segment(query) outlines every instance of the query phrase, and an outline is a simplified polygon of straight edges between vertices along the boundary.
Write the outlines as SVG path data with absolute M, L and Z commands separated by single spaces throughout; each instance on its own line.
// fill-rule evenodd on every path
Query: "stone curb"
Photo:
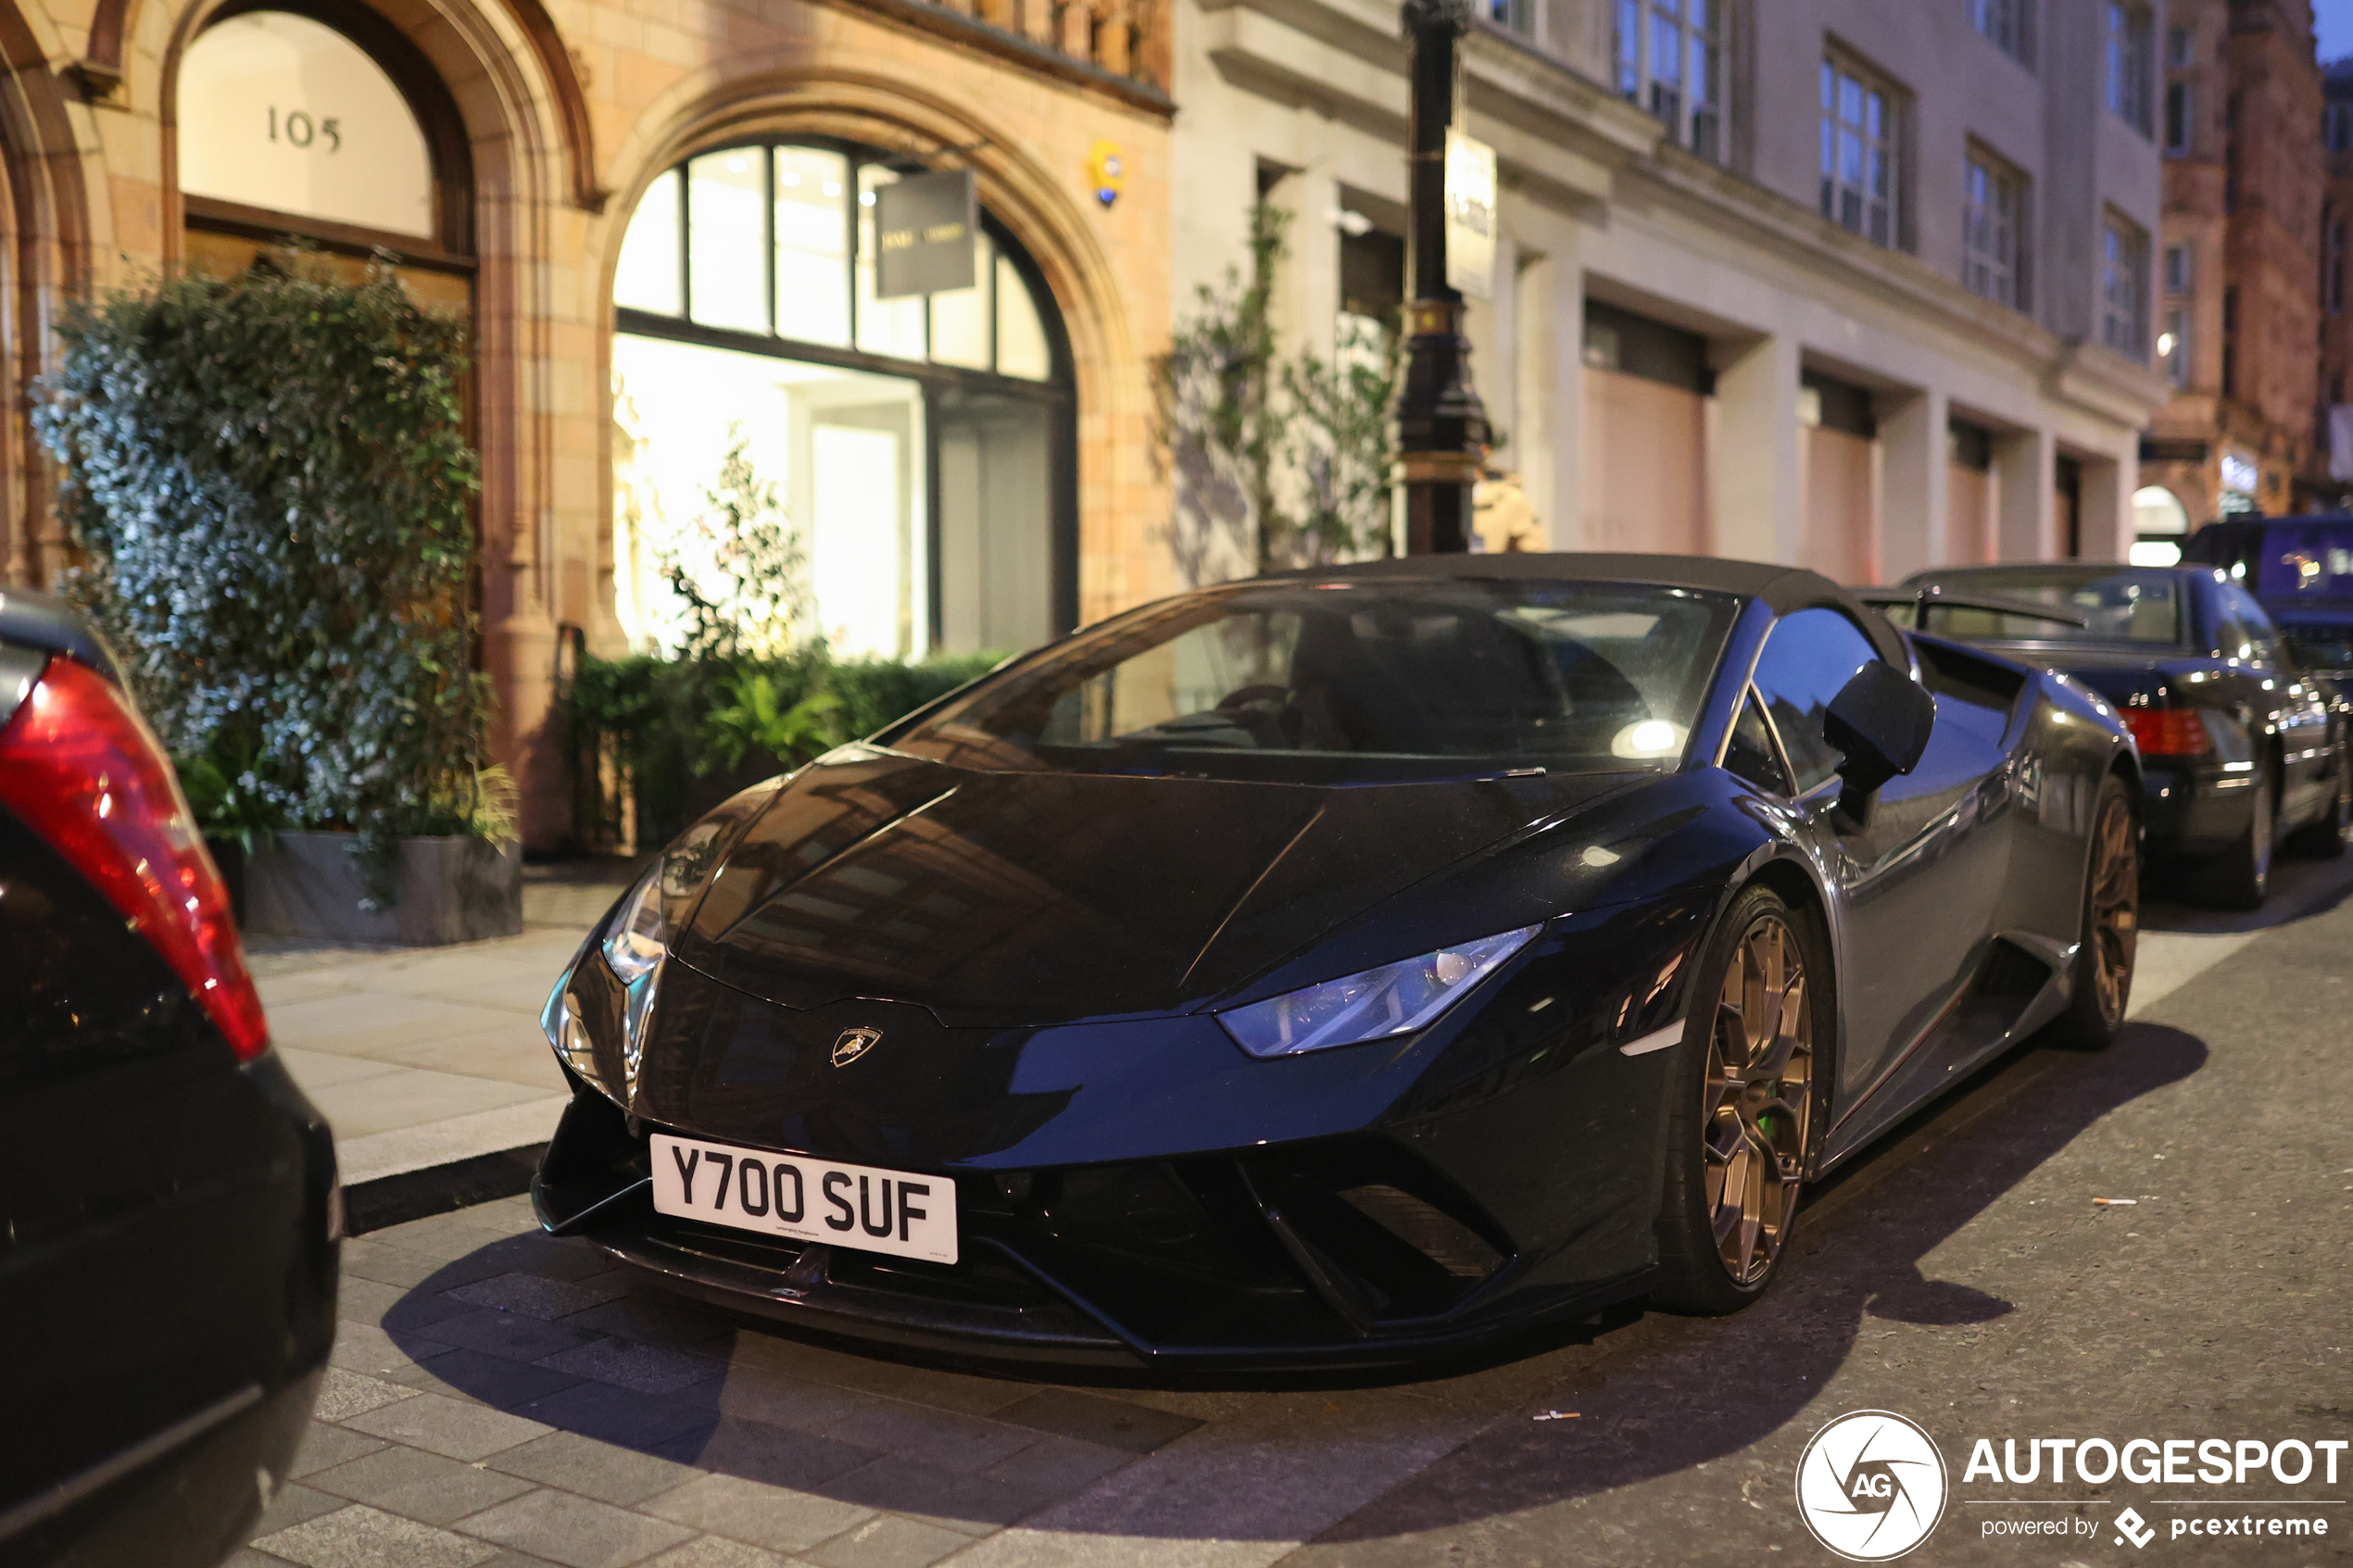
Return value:
M 410 1221 L 526 1193 L 547 1145 L 542 1142 L 371 1179 L 344 1188 L 346 1236 L 357 1236 Z

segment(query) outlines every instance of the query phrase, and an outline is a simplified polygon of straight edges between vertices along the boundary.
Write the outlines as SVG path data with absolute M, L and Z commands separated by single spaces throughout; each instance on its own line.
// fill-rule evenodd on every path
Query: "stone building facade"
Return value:
M 2322 388 L 2318 367 L 2322 225 L 2322 101 L 2309 0 L 2170 0 L 2167 17 L 2162 138 L 2166 151 L 2159 332 L 2174 396 L 2154 419 L 2143 451 L 2144 518 L 2196 525 L 2235 510 L 2285 513 L 2305 507 L 2326 470 L 2313 437 Z
M 418 295 L 471 313 L 478 349 L 472 397 L 482 463 L 484 658 L 500 700 L 497 750 L 522 780 L 525 842 L 550 845 L 565 834 L 565 793 L 547 720 L 563 649 L 619 649 L 650 543 L 632 538 L 661 481 L 675 511 L 697 504 L 682 475 L 698 428 L 737 424 L 784 491 L 841 524 L 818 541 L 819 597 L 835 595 L 842 618 L 889 617 L 870 645 L 900 654 L 1041 636 L 1164 589 L 1165 494 L 1151 456 L 1149 359 L 1165 339 L 1169 292 L 1170 17 L 1159 0 L 0 0 L 1 351 L 10 367 L 0 413 L 0 578 L 42 582 L 62 562 L 46 469 L 26 433 L 25 410 L 66 299 L 196 263 L 233 268 L 282 233 L 353 259 L 389 247 Z M 925 169 L 969 169 L 976 177 L 981 259 L 971 288 L 912 301 L 876 296 L 872 194 Z M 941 598 L 961 551 L 1023 564 L 993 605 Z M 853 527 L 865 514 L 895 516 L 899 529 Z
M 2315 498 L 2342 508 L 2353 504 L 2353 56 L 2330 63 L 2323 71 L 2324 100 L 2322 138 L 2326 160 L 2326 183 L 2321 224 L 2321 267 L 2319 283 L 2321 324 L 2320 408 L 2316 464 L 2325 473 L 2329 488 Z
M 1806 563 L 1849 582 L 1888 581 L 1941 561 L 2126 553 L 2141 427 L 2170 389 L 2151 365 L 2159 176 L 2155 113 L 2160 6 L 2127 0 L 1491 0 L 1465 44 L 1467 128 L 1499 160 L 1501 229 L 1490 297 L 1470 306 L 1475 377 L 1554 546 L 1693 550 Z M 1403 251 L 1406 90 L 1395 6 L 1340 0 L 1179 0 L 1175 145 L 1179 302 L 1242 257 L 1246 214 L 1259 192 L 1291 214 L 1277 316 L 1291 345 L 1322 354 L 1394 299 Z

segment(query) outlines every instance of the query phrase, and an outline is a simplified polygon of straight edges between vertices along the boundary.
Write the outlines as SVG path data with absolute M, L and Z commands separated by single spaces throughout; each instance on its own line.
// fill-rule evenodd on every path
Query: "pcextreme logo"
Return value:
M 1821 1545 L 1841 1558 L 1862 1562 L 1886 1562 L 1909 1552 L 1932 1532 L 1946 1508 L 1949 1488 L 1945 1462 L 1932 1439 L 1917 1424 L 1892 1411 L 1869 1410 L 1850 1412 L 1825 1424 L 1811 1439 L 1798 1462 L 1795 1489 L 1800 1518 Z

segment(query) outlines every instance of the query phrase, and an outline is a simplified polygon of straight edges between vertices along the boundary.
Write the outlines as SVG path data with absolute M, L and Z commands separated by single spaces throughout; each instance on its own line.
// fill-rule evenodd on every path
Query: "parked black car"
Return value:
M 2255 596 L 2305 668 L 2326 675 L 2353 696 L 2353 517 L 2341 516 L 2233 518 L 2206 525 L 2188 538 L 2183 559 L 2219 567 Z
M 2063 672 L 2113 703 L 2135 738 L 2148 783 L 2145 817 L 2149 856 L 2195 898 L 2226 908 L 2255 909 L 2266 896 L 2277 847 L 2326 856 L 2341 855 L 2353 769 L 2346 707 L 2333 685 L 2302 667 L 2255 598 L 2227 573 L 2211 567 L 2146 567 L 2054 562 L 1936 570 L 1915 574 L 1901 585 L 1917 604 L 1886 607 L 1909 622 Z M 1939 594 L 2020 601 L 2020 613 L 1934 601 Z
M 604 920 L 551 994 L 544 1023 L 575 1091 L 534 1186 L 542 1222 L 687 1295 L 878 1340 L 1076 1362 L 1396 1361 L 1639 1294 L 1681 1311 L 1730 1311 L 1766 1289 L 1787 1248 L 1801 1188 L 1994 1053 L 2045 1024 L 2096 1045 L 2120 1027 L 2133 971 L 2140 772 L 2122 725 L 2092 692 L 2032 667 L 1896 629 L 1825 578 L 1790 568 L 1677 558 L 1512 555 L 1409 559 L 1277 575 L 1155 602 L 1044 647 L 875 736 L 740 796 L 686 834 Z
M 286 1477 L 333 1340 L 340 1202 L 329 1131 L 276 1060 L 221 885 L 165 758 L 125 692 L 114 662 L 90 631 L 57 602 L 12 588 L 0 591 L 0 1562 L 132 1568 L 210 1568 L 244 1542 L 270 1491 Z

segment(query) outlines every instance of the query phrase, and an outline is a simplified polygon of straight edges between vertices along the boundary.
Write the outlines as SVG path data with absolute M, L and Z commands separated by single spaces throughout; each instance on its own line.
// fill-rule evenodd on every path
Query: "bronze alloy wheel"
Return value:
M 1813 1110 L 1814 1025 L 1803 954 L 1795 934 L 1779 911 L 1760 912 L 1741 938 L 1726 969 L 1702 1086 L 1701 1118 L 1705 1203 L 1720 1261 L 1733 1283 L 1743 1286 L 1760 1283 L 1770 1271 L 1794 1216 Z
M 2132 805 L 2121 790 L 2105 793 L 2095 832 L 2090 901 L 2089 939 L 2095 944 L 2094 976 L 2101 1018 L 2111 1029 L 2122 1022 L 2134 970 L 2137 938 L 2139 872 L 2135 826 Z

